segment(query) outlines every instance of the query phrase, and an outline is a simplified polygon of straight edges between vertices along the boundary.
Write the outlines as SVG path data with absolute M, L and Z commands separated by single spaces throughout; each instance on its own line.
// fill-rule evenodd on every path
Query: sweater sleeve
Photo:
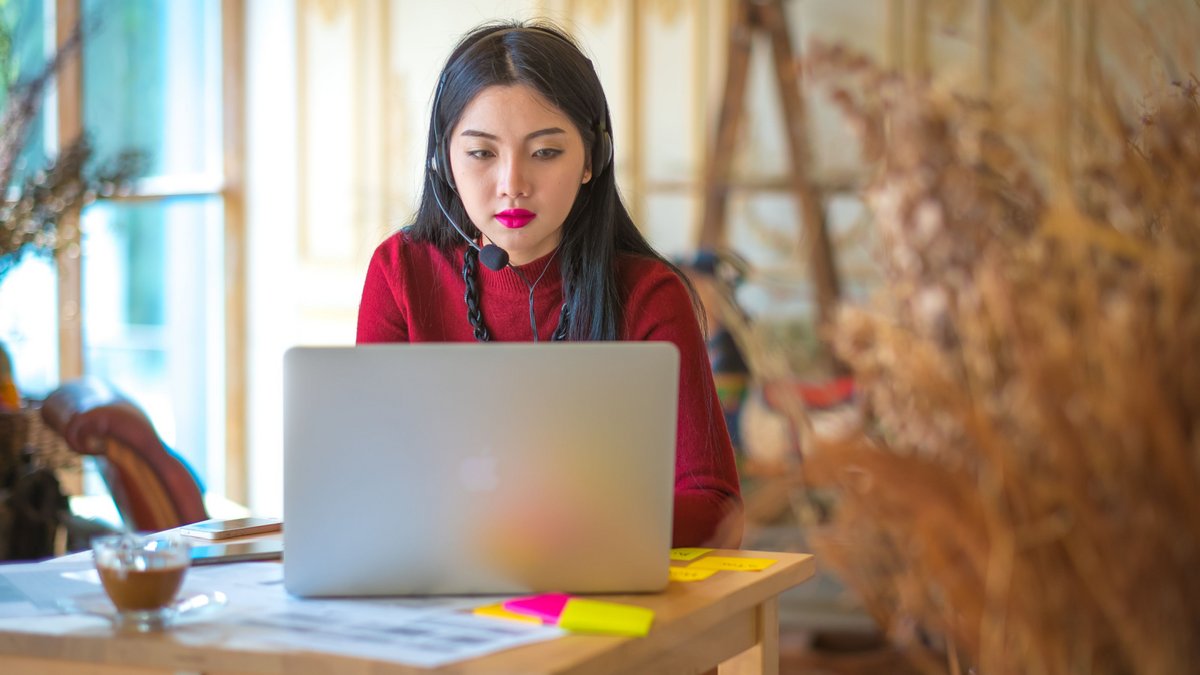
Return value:
M 357 344 L 387 342 L 409 342 L 408 325 L 408 309 L 403 301 L 404 295 L 400 290 L 401 278 L 400 248 L 398 234 L 379 245 L 368 266 L 359 308 L 357 327 Z
M 732 445 L 721 410 L 703 338 L 689 292 L 677 275 L 656 263 L 652 272 L 635 284 L 626 304 L 629 339 L 672 342 L 680 351 L 680 369 L 674 512 L 673 545 L 736 548 L 740 545 L 743 526 L 743 509 Z

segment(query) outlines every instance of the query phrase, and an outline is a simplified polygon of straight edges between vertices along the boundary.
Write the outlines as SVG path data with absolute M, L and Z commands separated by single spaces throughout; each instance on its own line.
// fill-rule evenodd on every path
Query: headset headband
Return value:
M 578 46 L 561 33 L 542 26 L 521 26 L 499 29 L 485 35 L 463 49 L 461 54 L 447 62 L 439 78 L 432 103 L 431 120 L 431 128 L 434 138 L 434 151 L 429 160 L 428 168 L 430 172 L 441 178 L 452 190 L 457 191 L 453 176 L 448 153 L 448 139 L 443 138 L 439 123 L 438 113 L 445 84 L 452 65 L 474 46 L 493 37 L 497 39 L 506 34 L 521 31 L 535 31 L 555 38 L 579 52 Z M 595 139 L 592 145 L 590 159 L 593 180 L 601 174 L 611 163 L 613 156 L 611 136 L 606 127 L 607 105 L 594 125 Z M 595 69 L 590 59 L 584 58 L 595 74 Z

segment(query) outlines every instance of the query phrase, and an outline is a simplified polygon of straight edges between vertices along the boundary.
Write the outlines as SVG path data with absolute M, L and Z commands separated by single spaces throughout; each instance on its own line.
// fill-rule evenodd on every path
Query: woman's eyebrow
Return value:
M 525 139 L 528 140 L 547 135 L 563 134 L 567 133 L 562 128 L 556 127 L 551 127 L 532 132 L 526 135 Z M 499 140 L 498 136 L 484 131 L 472 129 L 466 129 L 460 133 L 461 136 L 485 138 L 491 140 Z
M 551 127 L 532 132 L 526 136 L 526 140 L 530 140 L 539 137 L 548 135 L 565 134 L 566 132 L 561 128 L 555 127 Z

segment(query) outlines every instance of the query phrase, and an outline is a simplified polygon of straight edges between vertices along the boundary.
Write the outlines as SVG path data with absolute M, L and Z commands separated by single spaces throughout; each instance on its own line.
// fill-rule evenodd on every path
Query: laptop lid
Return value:
M 679 355 L 672 343 L 598 342 L 594 343 L 387 344 L 352 347 L 296 347 L 285 353 L 284 456 L 284 575 L 286 590 L 300 596 L 410 595 L 520 593 L 552 591 L 584 593 L 658 591 L 666 586 L 672 525 Z

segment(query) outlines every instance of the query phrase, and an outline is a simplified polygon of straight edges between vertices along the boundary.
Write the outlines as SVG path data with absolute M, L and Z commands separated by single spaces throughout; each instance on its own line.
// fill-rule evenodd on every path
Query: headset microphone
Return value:
M 465 232 L 450 215 L 441 200 L 436 187 L 431 185 L 430 190 L 440 211 L 458 234 L 473 248 L 479 252 L 479 259 L 482 264 L 493 271 L 499 271 L 509 264 L 509 256 L 505 250 L 495 245 L 490 243 L 482 247 L 465 233 Z
M 509 257 L 506 251 L 492 243 L 479 248 L 481 263 L 493 271 L 500 271 L 509 264 Z

